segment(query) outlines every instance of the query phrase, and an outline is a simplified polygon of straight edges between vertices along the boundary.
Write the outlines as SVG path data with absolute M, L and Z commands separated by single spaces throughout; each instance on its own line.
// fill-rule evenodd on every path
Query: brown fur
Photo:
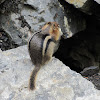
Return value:
M 58 24 L 55 22 L 50 22 L 46 23 L 42 28 L 41 31 L 32 36 L 32 37 L 29 41 L 29 53 L 32 61 L 35 66 L 35 67 L 31 74 L 30 79 L 29 86 L 30 90 L 34 90 L 35 88 L 35 84 L 36 76 L 41 67 L 42 66 L 49 62 L 52 57 L 53 53 L 56 51 L 58 44 L 59 43 L 54 43 L 59 40 L 60 40 L 61 34 L 62 33 L 58 30 L 60 29 Z M 49 40 L 51 41 L 49 42 L 51 43 L 47 44 Z

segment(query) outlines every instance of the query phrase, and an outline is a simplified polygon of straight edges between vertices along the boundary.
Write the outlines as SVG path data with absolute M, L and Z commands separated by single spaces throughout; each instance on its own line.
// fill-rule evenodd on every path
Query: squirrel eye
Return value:
M 59 24 L 56 26 L 60 27 Z
M 57 25 L 53 24 L 54 27 Z
M 51 24 L 51 22 L 49 22 L 46 24 Z

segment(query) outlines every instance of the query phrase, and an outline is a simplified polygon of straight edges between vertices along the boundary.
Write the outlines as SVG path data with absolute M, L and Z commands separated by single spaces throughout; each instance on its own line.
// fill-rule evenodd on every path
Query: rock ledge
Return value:
M 27 46 L 24 46 L 14 49 L 2 52 L 1 50 L 0 53 L 0 59 L 1 57 L 0 64 L 0 85 L 1 83 L 0 90 L 0 100 L 100 100 L 100 91 L 99 91 L 95 89 L 93 84 L 89 81 L 84 78 L 79 74 L 71 70 L 70 69 L 69 67 L 65 66 L 62 62 L 57 59 L 53 57 L 53 59 L 48 64 L 41 68 L 41 69 L 38 74 L 36 84 L 36 90 L 34 91 L 29 91 L 28 88 L 28 82 L 30 74 L 34 66 L 32 64 L 29 57 L 27 50 Z

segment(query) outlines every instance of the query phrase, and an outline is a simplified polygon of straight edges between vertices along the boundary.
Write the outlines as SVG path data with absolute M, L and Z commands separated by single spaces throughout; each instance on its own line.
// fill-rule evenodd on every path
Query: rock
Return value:
M 6 0 L 0 0 L 0 4 L 1 4 Z
M 75 34 L 86 29 L 86 21 L 85 17 L 83 13 L 76 9 L 71 5 L 66 2 L 61 0 L 60 3 L 63 5 L 65 14 L 64 19 L 64 24 L 66 31 L 67 35 L 68 34 L 67 38 L 69 38 L 73 36 Z
M 44 25 L 46 22 L 51 21 L 55 21 L 59 23 L 63 30 L 64 21 L 63 19 L 64 17 L 64 13 L 62 8 L 59 2 L 57 1 L 59 0 L 52 0 L 54 1 L 48 0 L 46 0 L 46 2 L 43 0 L 40 1 L 34 0 L 35 1 L 31 0 L 26 0 L 26 3 L 25 1 L 23 7 L 21 11 L 21 15 L 25 17 L 24 18 L 31 27 L 33 31 L 36 31 L 40 29 L 42 25 Z
M 48 0 L 43 0 L 39 1 L 35 0 L 21 0 L 23 1 L 17 0 L 7 0 L 1 5 L 0 9 L 1 15 L 0 14 L 0 19 L 3 19 L 1 20 L 0 21 L 0 28 L 6 32 L 15 43 L 16 44 L 20 46 L 26 44 L 28 40 L 32 34 L 40 29 L 46 22 L 50 21 L 54 21 L 58 22 L 64 34 L 65 34 L 65 37 L 69 37 L 73 36 L 74 34 L 83 30 L 86 28 L 86 21 L 82 13 L 78 11 L 72 7 L 68 4 L 67 8 L 63 7 L 58 0 L 52 0 L 54 1 Z M 66 35 L 67 33 L 69 35 L 67 36 Z M 62 2 L 63 4 L 63 1 Z
M 14 41 L 12 41 L 9 35 L 4 31 L 0 29 L 0 47 L 2 51 L 6 50 L 17 47 L 17 45 L 18 44 L 14 43 Z
M 100 0 L 93 0 L 95 1 L 99 4 L 100 4 Z
M 94 84 L 99 91 L 100 89 L 100 73 L 96 73 L 98 74 L 95 74 L 91 76 L 85 77 Z
M 6 16 L 2 14 L 0 17 L 2 20 L 0 20 L 1 26 L 0 26 L 3 31 L 4 29 L 5 34 L 6 32 L 7 34 L 10 38 L 11 40 L 15 42 L 15 44 L 19 45 L 26 44 L 24 43 L 23 42 L 23 41 L 20 36 L 21 32 L 15 27 L 13 22 L 10 18 L 10 15 Z
M 89 0 L 65 0 L 69 3 L 72 4 L 77 8 L 79 8 L 83 6 L 86 2 L 87 1 Z
M 6 0 L 5 2 L 1 4 L 0 9 L 0 20 L 1 18 L 0 23 L 0 30 L 3 30 L 6 34 L 7 32 L 7 34 L 11 40 L 9 41 L 13 41 L 16 45 L 20 46 L 18 45 L 22 45 L 26 43 L 25 42 L 22 38 L 21 40 L 20 34 L 21 36 L 21 32 L 17 29 L 19 28 L 15 27 L 14 22 L 11 18 L 11 14 L 14 13 L 16 13 L 17 15 L 18 11 L 18 5 L 20 4 L 19 1 L 20 0 Z
M 3 13 L 8 14 L 12 12 L 18 12 L 18 5 L 22 2 L 19 0 L 7 0 L 0 5 L 0 13 Z
M 99 67 L 97 66 L 90 66 L 90 67 L 83 69 L 83 71 L 79 72 L 82 74 L 80 75 L 87 76 L 91 76 L 98 73 L 99 71 Z
M 40 29 L 46 22 L 51 21 L 55 21 L 59 23 L 63 31 L 64 31 L 64 13 L 62 8 L 58 0 L 52 0 L 54 1 L 48 0 L 43 0 L 39 1 L 35 0 L 21 0 L 23 1 L 17 0 L 8 0 L 3 3 L 0 8 L 1 16 L 0 14 L 0 19 L 3 19 L 1 20 L 0 21 L 0 28 L 6 32 L 14 42 L 18 45 L 22 45 L 26 44 L 28 40 L 32 34 Z
M 28 46 L 23 46 L 18 48 L 2 52 L 1 50 L 0 53 L 0 58 L 2 58 L 0 61 L 0 85 L 1 83 L 0 90 L 0 100 L 9 100 L 7 99 L 16 100 L 32 100 L 30 99 L 39 100 L 99 100 L 100 96 L 100 91 L 99 91 L 95 89 L 93 84 L 89 81 L 84 78 L 79 74 L 71 70 L 70 69 L 69 67 L 65 66 L 62 62 L 57 59 L 53 57 L 53 58 L 48 64 L 43 67 L 42 67 L 37 76 L 36 84 L 36 88 L 35 91 L 29 91 L 28 88 L 28 82 L 30 75 L 30 74 L 34 67 L 31 62 L 28 54 L 27 47 Z
M 73 5 L 80 10 L 85 13 L 89 15 L 95 15 L 96 17 L 96 18 L 100 19 L 100 9 L 99 11 L 100 7 L 100 5 L 97 3 L 100 2 L 100 1 L 96 0 L 66 0 L 67 3 L 68 1 L 68 3 Z M 96 1 L 96 2 L 95 3 L 95 1 Z

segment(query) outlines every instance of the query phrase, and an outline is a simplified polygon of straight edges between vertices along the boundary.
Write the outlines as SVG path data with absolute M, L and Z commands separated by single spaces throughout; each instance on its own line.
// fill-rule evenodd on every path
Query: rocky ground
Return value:
M 34 66 L 31 62 L 30 58 L 28 53 L 27 46 L 20 46 L 22 47 L 18 47 L 18 48 L 5 51 L 4 52 L 0 51 L 0 58 L 2 58 L 0 61 L 0 100 L 41 100 L 99 100 L 100 98 L 100 91 L 97 90 L 91 82 L 81 76 L 80 74 L 73 71 L 67 66 L 65 66 L 62 62 L 57 59 L 53 57 L 51 61 L 46 65 L 42 67 L 37 76 L 36 83 L 36 89 L 33 91 L 29 91 L 28 86 L 29 79 L 31 71 L 33 70 Z
M 91 76 L 85 77 L 87 79 L 93 83 L 98 90 L 100 90 L 100 73 L 96 73 L 98 74 L 95 74 Z

